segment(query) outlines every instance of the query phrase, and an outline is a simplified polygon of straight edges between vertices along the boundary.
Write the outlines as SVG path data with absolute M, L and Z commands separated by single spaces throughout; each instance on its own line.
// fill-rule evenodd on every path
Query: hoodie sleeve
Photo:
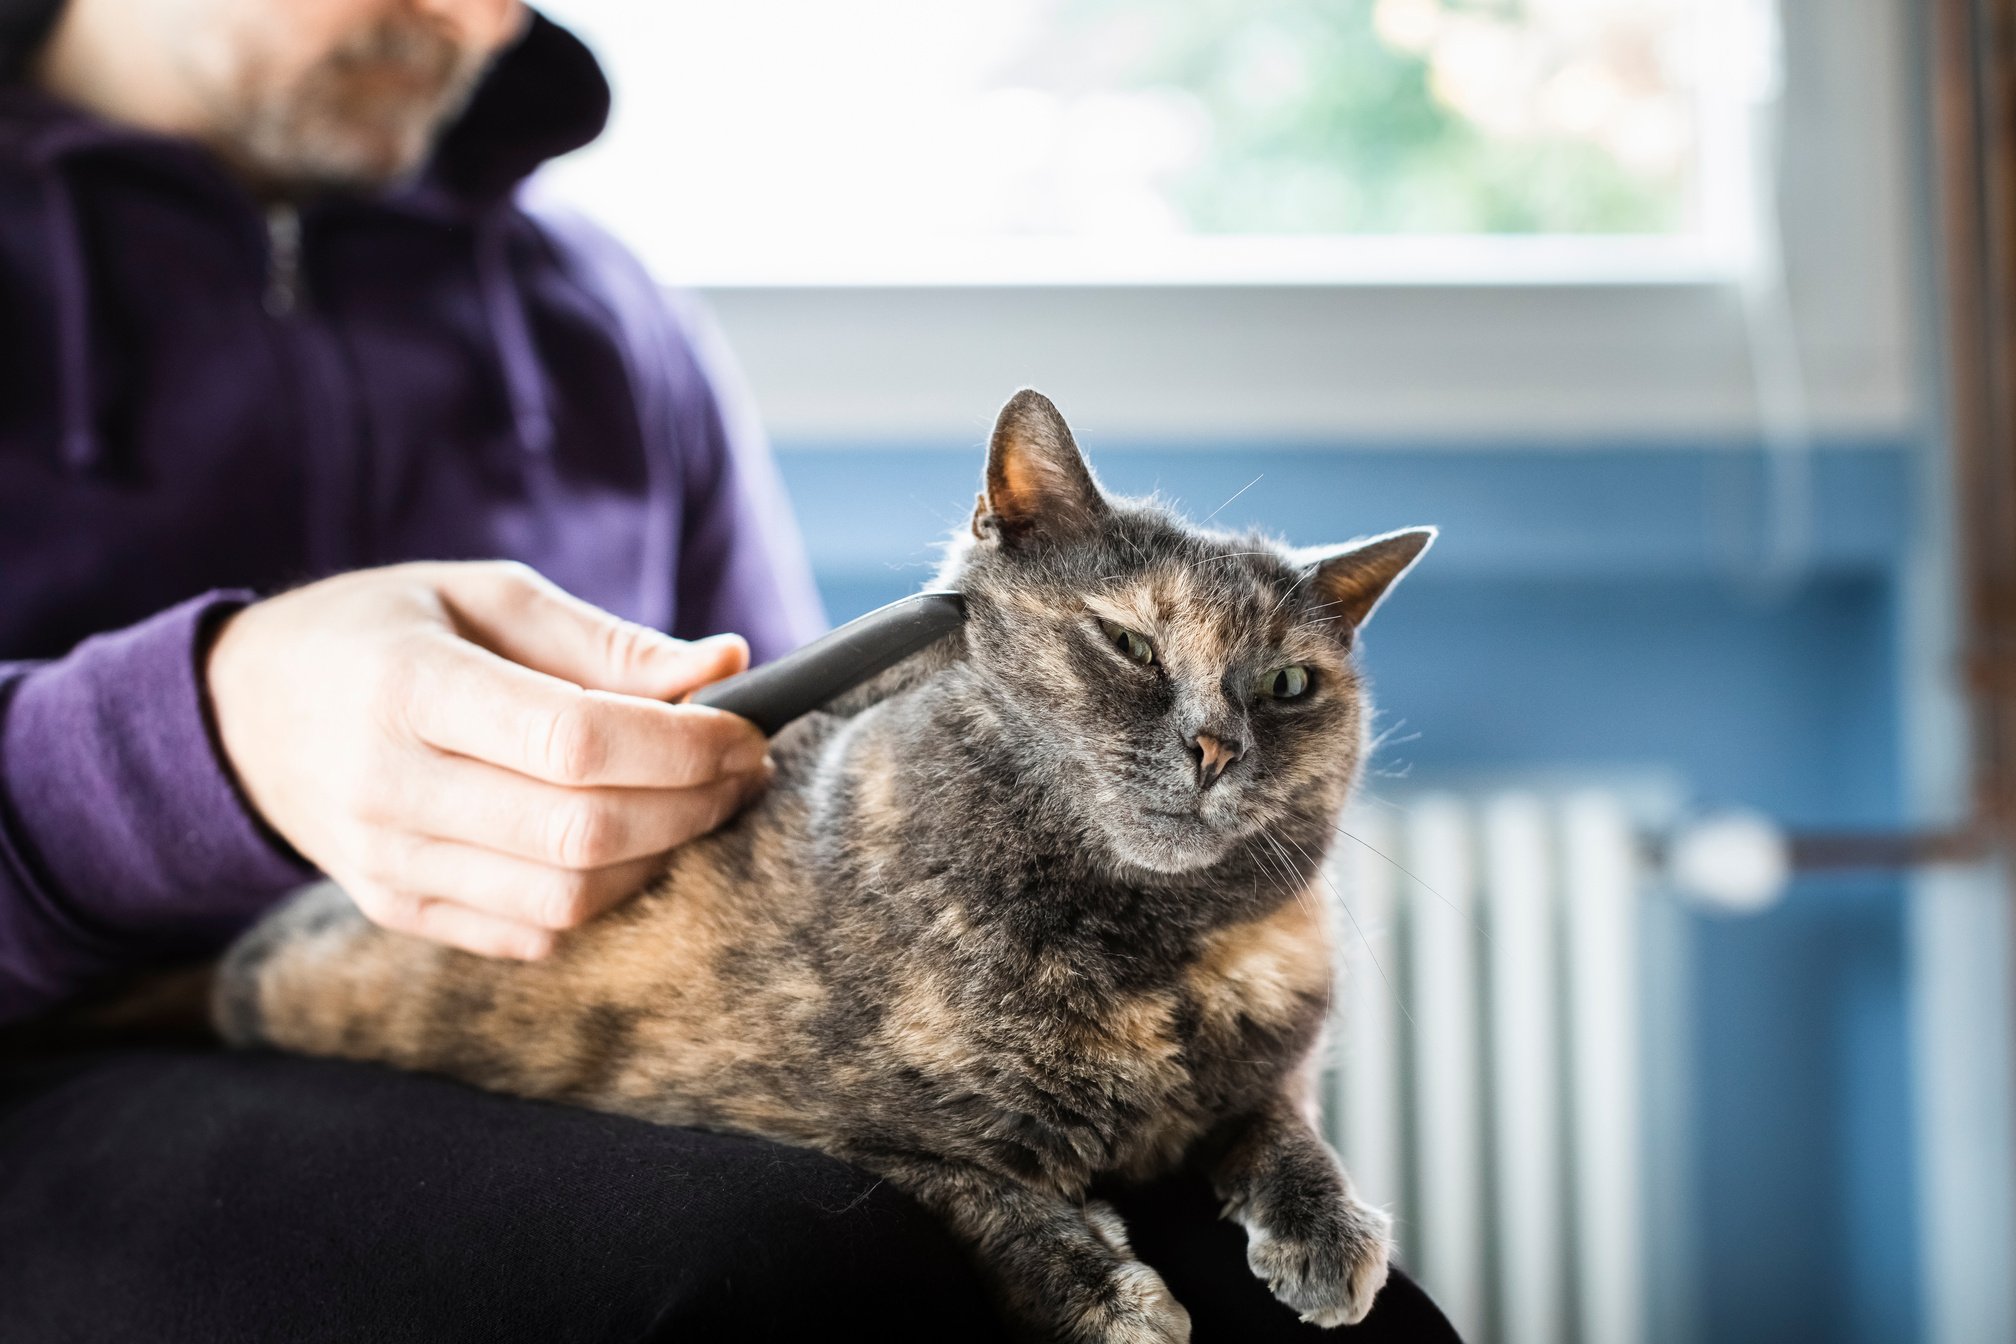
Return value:
M 88 639 L 63 659 L 34 664 L 0 663 L 0 1022 L 30 1016 L 123 969 L 198 955 L 221 944 L 279 895 L 313 878 L 313 871 L 264 827 L 243 799 L 215 738 L 201 671 L 211 635 L 251 594 L 213 591 L 130 627 Z
M 763 432 L 724 337 L 701 306 L 676 294 L 667 299 L 695 374 L 676 406 L 683 483 L 674 634 L 688 639 L 731 630 L 748 639 L 753 662 L 770 660 L 823 632 L 826 620 L 790 505 Z

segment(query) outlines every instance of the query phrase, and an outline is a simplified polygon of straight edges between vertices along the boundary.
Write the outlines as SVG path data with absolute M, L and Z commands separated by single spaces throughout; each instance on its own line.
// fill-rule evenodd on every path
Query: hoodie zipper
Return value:
M 301 303 L 301 221 L 298 209 L 294 205 L 282 203 L 269 206 L 264 215 L 268 252 L 268 262 L 264 300 L 264 306 L 269 315 L 279 319 L 292 315 Z
M 267 257 L 262 306 L 270 318 L 283 359 L 290 366 L 298 420 L 294 429 L 304 458 L 306 556 L 312 573 L 326 574 L 366 564 L 371 551 L 362 507 L 367 491 L 368 463 L 358 441 L 352 381 L 334 335 L 314 310 L 304 270 L 304 223 L 298 207 L 283 202 L 266 207 L 263 217 Z

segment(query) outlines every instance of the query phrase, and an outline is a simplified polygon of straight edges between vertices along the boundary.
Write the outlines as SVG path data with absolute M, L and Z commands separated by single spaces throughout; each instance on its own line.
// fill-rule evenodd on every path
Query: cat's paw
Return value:
M 1385 1212 L 1350 1199 L 1341 1210 L 1294 1234 L 1278 1233 L 1258 1224 L 1249 1224 L 1248 1264 L 1279 1300 L 1296 1311 L 1304 1321 L 1323 1327 L 1356 1324 L 1364 1319 L 1388 1276 L 1391 1240 L 1391 1218 Z
M 1154 1270 L 1133 1257 L 1123 1221 L 1109 1203 L 1093 1200 L 1082 1209 L 1087 1225 L 1098 1240 L 1120 1260 L 1105 1275 L 1105 1282 L 1073 1310 L 1065 1326 L 1064 1338 L 1085 1344 L 1187 1344 L 1192 1334 L 1189 1314 Z
M 1189 1314 L 1155 1271 L 1140 1261 L 1129 1261 L 1115 1268 L 1097 1292 L 1091 1293 L 1067 1323 L 1063 1337 L 1077 1344 L 1188 1344 L 1192 1334 Z

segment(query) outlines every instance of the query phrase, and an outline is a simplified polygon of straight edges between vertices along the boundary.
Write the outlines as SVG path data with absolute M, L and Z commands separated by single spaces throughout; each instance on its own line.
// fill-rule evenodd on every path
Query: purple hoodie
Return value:
M 0 84 L 0 661 L 0 754 L 0 1021 L 30 1015 L 119 970 L 208 951 L 311 872 L 247 810 L 215 742 L 199 670 L 209 632 L 251 595 L 338 571 L 420 558 L 517 557 L 598 606 L 685 637 L 739 630 L 760 660 L 803 641 L 823 620 L 778 480 L 713 333 L 690 307 L 665 297 L 623 249 L 582 221 L 526 212 L 515 188 L 540 162 L 591 141 L 607 118 L 609 91 L 590 53 L 563 29 L 536 17 L 521 43 L 501 57 L 416 184 L 384 198 L 333 200 L 270 216 L 197 146 L 104 123 L 24 86 Z

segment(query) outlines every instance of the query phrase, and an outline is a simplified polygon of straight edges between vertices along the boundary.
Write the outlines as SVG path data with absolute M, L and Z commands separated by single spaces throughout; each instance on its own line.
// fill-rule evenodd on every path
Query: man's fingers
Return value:
M 397 892 L 366 884 L 345 884 L 353 900 L 369 919 L 385 928 L 439 942 L 482 956 L 534 961 L 550 953 L 557 937 L 552 931 L 536 928 L 443 900 Z
M 387 799 L 384 820 L 412 833 L 484 848 L 547 866 L 575 870 L 599 869 L 657 855 L 714 828 L 735 814 L 767 781 L 767 770 L 729 776 L 687 789 L 566 788 L 550 785 L 475 761 L 440 761 L 437 769 L 414 771 L 402 798 Z
M 506 659 L 590 689 L 664 701 L 676 700 L 705 685 L 743 670 L 748 664 L 747 644 L 739 635 L 725 634 L 689 643 L 617 617 L 575 597 L 524 566 L 487 564 L 443 567 L 439 590 L 465 635 Z
M 632 696 L 587 690 L 522 666 L 446 633 L 413 666 L 402 688 L 401 717 L 421 740 L 443 751 L 494 764 L 533 778 L 573 787 L 685 788 L 754 769 L 768 749 L 761 732 L 739 716 L 701 706 L 664 704 Z
M 579 926 L 632 895 L 663 865 L 658 855 L 585 870 L 559 868 L 459 842 L 416 838 L 399 844 L 399 851 L 373 876 L 382 884 L 488 913 L 518 924 L 555 931 Z
M 552 952 L 556 935 L 550 930 L 534 928 L 444 900 L 424 899 L 419 904 L 417 922 L 412 931 L 422 936 L 484 956 L 522 960 L 538 960 Z

